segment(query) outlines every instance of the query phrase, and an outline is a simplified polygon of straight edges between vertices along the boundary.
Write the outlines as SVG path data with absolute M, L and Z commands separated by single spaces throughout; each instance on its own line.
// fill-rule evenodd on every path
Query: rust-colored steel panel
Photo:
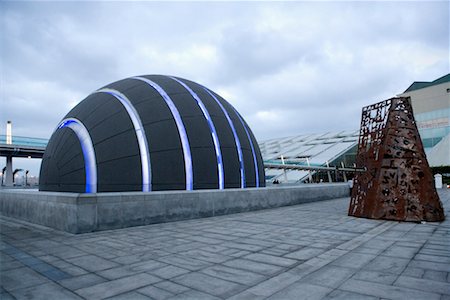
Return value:
M 366 168 L 366 172 L 356 173 L 351 198 L 348 215 L 358 217 L 404 221 L 441 221 L 445 219 L 443 208 L 434 185 L 434 179 L 425 156 L 423 145 L 418 132 L 409 97 L 400 97 L 386 100 L 363 108 L 357 157 L 356 162 L 358 168 Z

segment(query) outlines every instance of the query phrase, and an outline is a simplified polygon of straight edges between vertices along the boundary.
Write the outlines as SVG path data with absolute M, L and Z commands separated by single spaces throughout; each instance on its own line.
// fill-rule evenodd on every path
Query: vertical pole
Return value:
M 328 169 L 327 173 L 328 177 L 328 180 L 331 184 L 332 180 L 332 179 L 330 171 Z M 326 160 L 326 164 L 329 169 L 329 162 L 327 161 Z
M 313 182 L 311 172 L 311 170 L 308 170 L 308 172 L 309 182 L 311 183 Z M 310 166 L 309 158 L 307 156 L 306 158 L 308 167 L 309 166 Z
M 6 159 L 6 173 L 5 182 L 5 186 L 13 186 L 13 178 L 12 161 L 12 156 L 7 156 Z
M 343 172 L 344 182 L 347 182 L 346 172 L 344 170 Z M 345 168 L 344 162 L 341 162 L 342 169 L 343 168 Z
M 288 180 L 287 181 L 287 176 L 286 169 L 283 169 L 284 175 L 284 179 L 286 184 Z M 281 161 L 284 166 L 285 164 L 285 163 L 283 155 L 281 155 Z

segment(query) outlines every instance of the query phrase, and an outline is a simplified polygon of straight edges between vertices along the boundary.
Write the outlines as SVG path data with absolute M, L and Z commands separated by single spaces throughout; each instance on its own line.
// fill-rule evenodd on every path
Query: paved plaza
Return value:
M 1 276 L 0 299 L 263 299 L 450 299 L 450 189 L 439 192 L 448 219 L 441 223 L 404 223 L 347 217 L 349 198 L 344 198 L 248 213 L 75 235 L 57 231 L 8 218 L 1 218 L 0 268 Z

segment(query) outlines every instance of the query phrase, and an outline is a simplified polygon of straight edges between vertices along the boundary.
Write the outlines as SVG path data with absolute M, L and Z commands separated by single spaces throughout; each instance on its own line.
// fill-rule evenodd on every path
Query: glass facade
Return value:
M 425 148 L 429 148 L 433 147 L 441 141 L 446 135 L 450 134 L 450 106 L 449 108 L 436 110 L 433 111 L 416 114 L 415 117 L 419 131 L 421 137 Z

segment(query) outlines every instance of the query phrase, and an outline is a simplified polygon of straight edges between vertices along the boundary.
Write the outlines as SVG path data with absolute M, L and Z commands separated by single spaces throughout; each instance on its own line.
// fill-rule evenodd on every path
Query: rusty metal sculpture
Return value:
M 352 216 L 379 219 L 384 219 L 402 221 L 443 221 L 445 218 L 442 205 L 440 201 L 434 185 L 433 176 L 429 167 L 415 121 L 409 96 L 389 99 L 363 108 L 362 113 L 358 150 L 356 161 L 358 168 L 366 168 L 366 172 L 357 173 L 355 177 L 348 214 Z

